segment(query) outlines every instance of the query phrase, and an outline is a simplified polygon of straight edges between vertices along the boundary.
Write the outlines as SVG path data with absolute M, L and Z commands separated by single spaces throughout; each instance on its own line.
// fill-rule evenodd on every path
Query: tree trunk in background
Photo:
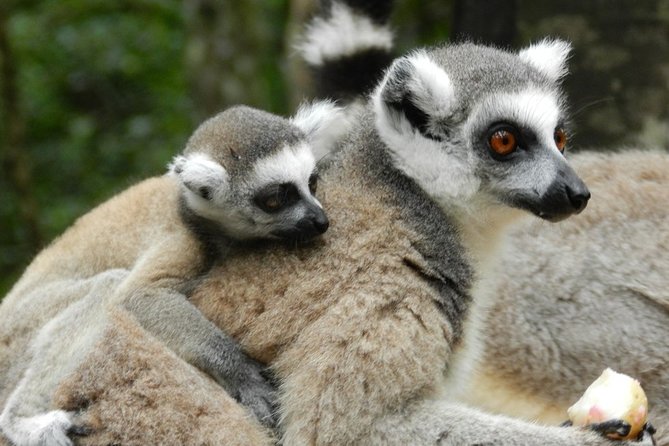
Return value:
M 2 170 L 7 182 L 15 195 L 19 210 L 20 218 L 20 228 L 25 234 L 25 244 L 22 250 L 31 255 L 40 249 L 43 241 L 38 223 L 38 207 L 36 199 L 33 193 L 33 180 L 30 160 L 25 150 L 25 122 L 21 110 L 17 80 L 17 62 L 14 57 L 12 50 L 7 27 L 9 10 L 0 7 L 0 100 L 2 108 L 1 112 L 3 135 L 0 139 Z M 1 197 L 6 206 L 10 201 L 10 197 Z
M 490 44 L 501 47 L 510 47 L 515 43 L 517 34 L 516 17 L 516 0 L 454 0 L 454 13 L 452 39 L 456 41 L 468 40 L 484 44 Z
M 548 36 L 560 36 L 572 41 L 574 48 L 573 57 L 570 63 L 570 73 L 565 81 L 577 132 L 573 139 L 577 147 L 616 148 L 623 146 L 647 146 L 669 148 L 669 0 L 563 0 L 559 2 L 519 0 L 519 30 L 523 44 Z
M 285 39 L 286 57 L 288 63 L 287 76 L 287 87 L 289 94 L 289 110 L 295 110 L 299 104 L 307 98 L 313 97 L 314 88 L 313 81 L 310 70 L 298 53 L 293 48 L 299 41 L 310 18 L 317 10 L 319 6 L 319 2 L 314 0 L 289 0 L 290 7 Z
M 184 4 L 188 35 L 186 50 L 186 63 L 189 68 L 192 96 L 199 111 L 198 121 L 232 105 L 245 104 L 271 111 L 283 113 L 286 108 L 286 89 L 283 81 L 284 65 L 284 32 L 286 24 L 287 7 L 284 2 L 270 2 L 263 0 L 233 1 L 198 0 L 185 0 Z

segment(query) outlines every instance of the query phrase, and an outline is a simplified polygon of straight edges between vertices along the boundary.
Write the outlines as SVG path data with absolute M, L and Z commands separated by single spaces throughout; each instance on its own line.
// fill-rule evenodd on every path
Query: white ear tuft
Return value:
M 348 133 L 352 126 L 353 122 L 352 118 L 345 108 L 338 106 L 331 101 L 315 101 L 317 102 L 302 104 L 299 108 L 295 116 L 289 120 L 303 131 L 304 131 L 310 144 L 314 157 L 317 161 L 331 153 Z
M 179 155 L 175 157 L 168 167 L 170 175 L 175 175 L 185 187 L 197 197 L 207 200 L 220 200 L 227 191 L 228 187 L 228 175 L 223 166 L 203 154 L 194 153 L 194 154 L 186 156 Z
M 571 43 L 557 39 L 549 39 L 547 38 L 520 51 L 519 54 L 520 59 L 531 65 L 545 75 L 552 81 L 557 81 L 568 73 L 567 63 L 571 50 Z
M 447 73 L 430 59 L 426 53 L 420 51 L 409 56 L 408 60 L 413 65 L 414 71 L 408 83 L 409 90 L 412 92 L 414 101 L 416 106 L 429 115 L 436 119 L 449 117 L 452 112 L 455 101 L 455 91 L 451 81 Z
M 454 86 L 449 76 L 444 69 L 437 64 L 423 51 L 417 51 L 396 60 L 387 72 L 383 80 L 374 92 L 372 97 L 377 117 L 377 126 L 381 125 L 387 131 L 393 131 L 401 133 L 411 133 L 418 131 L 428 138 L 438 139 L 443 136 L 441 126 L 452 116 L 456 103 L 456 94 Z

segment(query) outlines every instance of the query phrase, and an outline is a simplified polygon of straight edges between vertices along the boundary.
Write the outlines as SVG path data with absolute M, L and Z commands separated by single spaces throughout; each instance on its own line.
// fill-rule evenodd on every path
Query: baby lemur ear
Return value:
M 310 143 L 315 160 L 320 160 L 334 151 L 338 145 L 348 133 L 352 126 L 353 120 L 351 115 L 346 108 L 337 105 L 331 101 L 324 100 L 301 104 L 296 114 L 289 120 L 295 125 L 301 129 L 306 135 Z
M 227 172 L 221 164 L 216 162 L 203 154 L 194 153 L 187 156 L 177 155 L 168 166 L 169 174 L 177 177 L 182 185 L 193 195 L 202 199 L 209 201 L 219 199 L 228 191 L 228 176 Z
M 557 39 L 545 39 L 524 49 L 519 52 L 520 59 L 529 64 L 542 73 L 549 79 L 554 82 L 559 80 L 568 73 L 567 63 L 571 50 L 571 43 Z
M 374 105 L 377 116 L 377 126 L 382 135 L 388 136 L 397 133 L 405 135 L 417 132 L 428 138 L 440 140 L 447 136 L 449 119 L 452 115 L 456 105 L 455 89 L 447 73 L 422 51 L 417 51 L 395 61 L 387 71 L 382 82 L 373 94 Z

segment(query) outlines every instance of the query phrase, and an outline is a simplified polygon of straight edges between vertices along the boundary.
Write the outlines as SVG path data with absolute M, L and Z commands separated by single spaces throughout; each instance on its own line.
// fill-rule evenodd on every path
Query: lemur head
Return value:
M 315 196 L 318 180 L 317 159 L 328 153 L 347 129 L 347 122 L 341 109 L 328 102 L 320 102 L 301 107 L 296 116 L 288 120 L 275 115 L 245 106 L 233 107 L 209 119 L 199 126 L 190 138 L 183 153 L 175 158 L 169 167 L 171 173 L 181 182 L 184 202 L 188 209 L 198 216 L 216 224 L 226 235 L 238 239 L 272 238 L 305 240 L 325 232 L 330 224 L 320 203 Z
M 373 94 L 377 129 L 398 168 L 413 179 L 443 207 L 455 208 L 476 205 L 468 211 L 477 212 L 501 204 L 528 211 L 546 220 L 556 221 L 583 210 L 590 196 L 588 189 L 563 158 L 567 136 L 567 114 L 558 82 L 566 72 L 566 62 L 570 49 L 569 44 L 558 40 L 545 40 L 515 54 L 469 43 L 413 52 L 395 61 Z

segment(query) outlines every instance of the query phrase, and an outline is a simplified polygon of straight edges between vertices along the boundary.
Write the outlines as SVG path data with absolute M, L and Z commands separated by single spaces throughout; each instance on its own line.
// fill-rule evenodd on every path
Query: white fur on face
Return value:
M 532 129 L 542 145 L 552 148 L 559 153 L 554 141 L 554 133 L 560 117 L 560 107 L 557 96 L 550 92 L 531 88 L 517 93 L 502 93 L 490 95 L 484 99 L 472 110 L 471 117 L 468 121 L 469 125 L 481 121 L 491 123 L 498 121 L 504 121 L 509 122 Z
M 376 123 L 379 134 L 389 150 L 395 165 L 410 178 L 414 179 L 427 194 L 440 204 L 446 205 L 450 203 L 463 203 L 471 198 L 479 190 L 480 182 L 474 175 L 474 160 L 460 147 L 455 147 L 425 137 L 417 130 L 412 127 L 406 119 L 402 119 L 400 128 L 390 122 L 394 119 L 382 113 L 377 115 Z M 382 104 L 376 104 L 377 108 L 386 107 Z
M 307 29 L 304 42 L 299 45 L 298 49 L 302 54 L 305 61 L 312 66 L 318 66 L 329 60 L 334 60 L 363 50 L 377 48 L 389 51 L 392 47 L 392 33 L 388 27 L 375 24 L 368 18 L 357 14 L 347 6 L 338 2 L 333 4 L 330 17 L 326 20 L 322 18 L 316 18 Z
M 294 117 L 290 119 L 291 122 L 305 132 L 310 143 L 313 155 L 317 161 L 330 154 L 348 132 L 352 126 L 353 121 L 345 109 L 336 105 L 331 101 L 319 101 L 309 104 L 302 104 Z
M 310 148 L 305 142 L 296 146 L 287 146 L 276 153 L 260 160 L 256 164 L 250 177 L 250 184 L 256 185 L 256 187 L 273 183 L 293 183 L 306 197 L 311 195 L 308 186 L 308 181 L 315 168 L 315 160 Z
M 471 135 L 478 122 L 491 123 L 498 121 L 507 122 L 531 129 L 538 139 L 538 147 L 546 148 L 549 152 L 538 158 L 524 170 L 518 170 L 517 174 L 497 179 L 495 184 L 504 189 L 532 190 L 542 195 L 553 182 L 557 174 L 559 165 L 566 162 L 556 145 L 554 141 L 554 132 L 560 118 L 560 108 L 557 96 L 550 92 L 531 88 L 517 93 L 501 93 L 490 95 L 479 103 L 472 112 L 471 116 L 466 125 L 466 134 Z
M 545 39 L 540 42 L 532 45 L 525 49 L 519 52 L 520 59 L 534 67 L 548 77 L 551 81 L 556 81 L 566 75 L 568 71 L 566 63 L 571 51 L 571 45 L 567 42 L 560 40 Z

